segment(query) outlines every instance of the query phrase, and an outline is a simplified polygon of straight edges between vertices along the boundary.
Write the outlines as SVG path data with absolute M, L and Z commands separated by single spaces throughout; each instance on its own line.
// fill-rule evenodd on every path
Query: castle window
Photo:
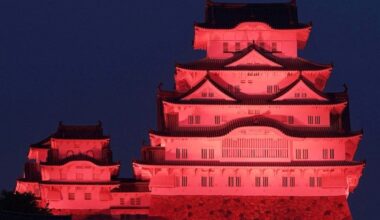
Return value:
M 90 193 L 84 193 L 84 199 L 87 200 L 91 200 L 92 198 L 92 194 Z
M 229 178 L 228 176 L 228 187 L 234 187 L 234 181 L 235 183 L 234 179 L 236 178 L 230 176 Z
M 177 148 L 176 151 L 176 159 L 180 159 L 180 154 L 181 156 L 180 152 L 180 149 Z
M 214 149 L 209 149 L 209 159 L 214 159 Z
M 301 149 L 296 149 L 296 159 L 301 159 Z
M 188 155 L 187 149 L 182 149 L 181 151 L 182 155 L 182 159 L 187 159 Z
M 322 185 L 322 177 L 310 177 L 309 180 L 309 187 L 321 187 Z
M 288 177 L 282 177 L 282 187 L 288 187 Z
M 203 97 L 207 97 L 207 92 L 202 92 L 201 95 Z
M 187 176 L 182 176 L 181 179 L 181 186 L 183 187 L 187 187 L 188 185 L 187 179 L 188 181 Z
M 288 116 L 288 124 L 294 124 L 294 116 Z
M 201 116 L 197 115 L 195 117 L 195 124 L 200 124 L 200 117 Z
M 214 97 L 214 93 L 213 92 L 209 92 L 208 95 L 210 97 Z
M 335 155 L 334 154 L 334 149 L 330 149 L 330 159 L 334 159 Z
M 315 178 L 314 177 L 310 177 L 309 180 L 309 186 L 311 187 L 315 187 Z
M 202 176 L 201 179 L 201 186 L 204 187 L 213 187 L 214 185 L 214 180 L 212 176 Z
M 269 185 L 269 178 L 267 177 L 262 177 L 262 181 L 263 179 L 262 183 L 263 187 L 268 187 Z
M 295 177 L 290 177 L 289 179 L 290 185 L 289 183 L 290 187 L 295 187 Z
M 260 187 L 261 185 L 261 178 L 259 177 L 255 177 L 255 185 L 256 187 Z
M 135 202 L 136 206 L 140 206 L 141 204 L 141 197 L 140 199 L 139 197 L 135 199 Z
M 68 200 L 75 200 L 75 193 L 68 193 Z
M 317 180 L 317 187 L 321 187 L 322 185 L 322 177 L 318 177 L 316 178 Z
M 269 85 L 267 87 L 267 94 L 272 94 L 273 92 L 273 86 Z
M 277 52 L 278 51 L 277 48 L 277 42 L 272 42 L 272 52 Z
M 308 149 L 303 149 L 302 154 L 303 159 L 308 159 Z
M 136 204 L 136 199 L 134 198 L 130 198 L 130 204 L 131 206 L 135 206 Z
M 314 117 L 312 116 L 308 116 L 308 124 L 314 124 Z
M 229 49 L 228 46 L 229 48 L 228 42 L 223 42 L 223 52 L 226 53 L 227 53 Z
M 220 121 L 220 115 L 216 115 L 214 119 L 215 124 L 220 124 L 221 119 Z
M 332 147 L 331 149 L 323 149 L 323 159 L 334 159 L 335 157 L 335 151 Z
M 315 116 L 315 124 L 320 124 L 320 116 Z
M 189 115 L 188 118 L 188 124 L 200 124 L 200 116 L 198 115 L 193 116 L 195 115 L 193 115 Z
M 241 49 L 241 47 L 240 42 L 235 42 L 235 51 L 240 51 Z
M 328 149 L 323 149 L 323 159 L 328 159 Z
M 236 181 L 236 187 L 241 187 L 241 177 L 235 177 Z
M 125 199 L 124 198 L 120 198 L 119 200 L 119 204 L 123 206 L 124 204 L 125 206 Z
M 189 115 L 188 118 L 188 124 L 194 124 L 194 116 L 193 115 Z
M 201 158 L 203 159 L 207 159 L 207 149 L 201 149 Z
M 203 187 L 207 187 L 207 177 L 203 176 L 201 178 L 201 186 Z

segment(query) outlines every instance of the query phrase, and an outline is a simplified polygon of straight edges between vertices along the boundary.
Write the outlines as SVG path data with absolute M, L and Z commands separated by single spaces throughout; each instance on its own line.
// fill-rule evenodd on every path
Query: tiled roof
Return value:
M 88 156 L 84 154 L 76 154 L 78 155 L 73 155 L 60 160 L 50 160 L 46 162 L 41 162 L 41 165 L 63 165 L 70 162 L 75 161 L 86 161 L 94 163 L 95 165 L 102 166 L 110 166 L 119 165 L 119 163 L 117 162 L 107 162 L 95 159 L 95 158 Z
M 234 27 L 240 23 L 250 21 L 263 22 L 274 28 L 281 29 L 292 29 L 308 27 L 310 25 L 299 23 L 298 20 L 297 6 L 294 2 L 288 3 L 272 3 L 268 4 L 260 3 L 219 3 L 208 0 L 207 3 L 205 13 L 205 22 L 196 24 L 197 26 L 214 29 L 221 28 L 225 29 Z
M 101 122 L 95 125 L 65 125 L 61 122 L 60 121 L 57 131 L 52 136 L 53 138 L 72 139 L 102 139 L 107 138 L 109 137 L 103 135 L 103 130 Z
M 209 82 L 219 90 L 229 97 L 233 99 L 236 99 L 236 97 L 234 97 L 234 95 L 224 88 L 217 83 L 207 74 L 204 78 L 204 79 L 200 81 L 197 85 L 193 87 L 185 93 L 180 95 L 180 96 L 174 98 L 177 100 L 179 100 L 189 95 L 194 92 L 198 89 L 205 83 L 208 81 Z
M 149 187 L 149 182 L 147 181 L 139 181 L 135 179 L 118 179 L 120 182 L 120 186 L 112 190 L 112 192 L 150 192 Z
M 335 104 L 347 102 L 348 98 L 346 91 L 335 93 L 324 93 L 314 87 L 314 85 L 308 80 L 302 76 L 301 76 L 296 80 L 288 86 L 276 94 L 270 95 L 255 95 L 237 94 L 233 94 L 228 91 L 214 81 L 210 75 L 206 75 L 206 77 L 195 86 L 185 93 L 181 95 L 175 92 L 171 93 L 166 92 L 164 93 L 159 93 L 159 94 L 163 100 L 171 103 L 184 104 L 199 104 L 222 105 L 318 105 Z M 209 81 L 225 94 L 231 97 L 237 101 L 231 100 L 205 99 L 181 100 L 181 98 L 186 96 L 190 94 L 204 84 L 207 80 Z M 304 82 L 310 89 L 319 95 L 327 99 L 327 101 L 310 99 L 298 99 L 275 101 L 275 99 L 281 96 L 297 85 L 300 81 Z
M 281 162 L 230 162 L 208 161 L 203 161 L 180 160 L 176 161 L 168 161 L 156 162 L 134 161 L 139 164 L 153 165 L 172 166 L 178 166 L 176 165 L 183 166 L 223 166 L 227 167 L 232 166 L 242 166 L 263 167 L 293 167 L 316 166 L 329 166 L 327 167 L 336 166 L 350 166 L 365 165 L 365 161 L 326 161 L 328 160 L 322 161 L 303 161 Z
M 319 64 L 297 57 L 296 58 L 290 57 L 283 57 L 277 56 L 273 53 L 260 48 L 253 44 L 239 52 L 235 52 L 231 58 L 223 59 L 216 59 L 206 58 L 199 60 L 193 62 L 180 64 L 178 62 L 176 65 L 177 67 L 186 69 L 203 70 L 322 70 L 333 67 L 329 64 Z M 228 67 L 228 65 L 240 59 L 253 50 L 255 50 L 263 56 L 268 59 L 280 65 L 280 67 L 275 66 L 259 65 L 244 65 L 234 66 Z
M 155 134 L 161 136 L 188 137 L 218 137 L 223 136 L 236 129 L 242 127 L 251 127 L 258 126 L 269 127 L 277 129 L 283 133 L 288 136 L 297 137 L 309 137 L 313 138 L 332 137 L 348 137 L 352 136 L 361 135 L 362 131 L 355 132 L 337 131 L 332 129 L 328 127 L 298 127 L 285 125 L 279 121 L 261 116 L 252 116 L 254 117 L 249 117 L 233 120 L 223 125 L 215 127 L 205 127 L 183 128 L 179 128 L 175 130 L 150 131 L 151 134 Z

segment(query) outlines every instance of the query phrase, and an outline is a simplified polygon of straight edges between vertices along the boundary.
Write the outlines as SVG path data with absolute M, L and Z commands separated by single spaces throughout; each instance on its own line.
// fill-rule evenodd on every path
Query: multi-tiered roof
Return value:
M 305 48 L 311 29 L 311 24 L 303 24 L 298 21 L 296 2 L 268 4 L 259 3 L 251 4 L 221 3 L 207 1 L 204 23 L 195 23 L 194 49 L 204 50 L 207 54 L 205 58 L 188 63 L 176 63 L 175 91 L 166 91 L 160 88 L 157 96 L 158 104 L 158 130 L 149 131 L 150 144 L 142 148 L 143 160 L 134 162 L 134 171 L 137 179 L 149 180 L 152 195 L 239 195 L 274 196 L 347 196 L 357 185 L 365 163 L 353 159 L 363 131 L 351 131 L 348 106 L 349 100 L 346 87 L 340 92 L 328 93 L 323 91 L 334 67 L 330 64 L 321 64 L 298 57 L 298 50 Z

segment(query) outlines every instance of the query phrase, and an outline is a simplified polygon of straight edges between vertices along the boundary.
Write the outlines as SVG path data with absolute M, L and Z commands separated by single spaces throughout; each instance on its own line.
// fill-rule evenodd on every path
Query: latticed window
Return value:
M 201 179 L 201 186 L 203 187 L 207 187 L 207 177 L 206 176 L 202 176 Z
M 188 118 L 188 124 L 194 124 L 194 116 L 193 115 L 189 115 Z
M 288 185 L 291 187 L 295 187 L 295 177 L 290 177 L 289 180 L 290 184 Z
M 176 159 L 180 159 L 180 154 L 181 156 L 180 149 L 177 148 L 176 151 Z
M 255 185 L 256 187 L 260 187 L 261 185 L 261 178 L 259 177 L 255 177 Z
M 315 187 L 315 178 L 314 177 L 310 177 L 309 180 L 309 186 L 311 187 Z
M 201 158 L 203 159 L 207 159 L 207 149 L 201 149 Z
M 84 199 L 87 200 L 91 200 L 92 198 L 92 194 L 90 193 L 85 193 L 84 195 Z
M 125 206 L 125 199 L 124 198 L 120 198 L 119 200 L 119 204 L 123 206 L 124 204 Z
M 286 177 L 282 177 L 282 187 L 288 187 L 288 178 Z
M 214 149 L 209 149 L 209 159 L 214 159 Z
M 296 149 L 296 159 L 301 159 L 301 149 Z
M 225 53 L 229 51 L 229 47 L 228 42 L 223 42 L 223 52 Z
M 181 181 L 181 186 L 183 187 L 187 187 L 188 185 L 187 179 L 188 180 L 187 176 L 182 176 Z
M 334 149 L 330 149 L 330 159 L 334 159 L 335 156 Z
M 294 116 L 288 116 L 288 124 L 294 124 Z
M 241 187 L 241 177 L 235 177 L 236 179 L 236 187 Z
M 272 42 L 272 52 L 277 52 L 278 51 L 277 46 L 277 42 Z
M 234 177 L 228 177 L 228 187 L 234 187 Z
M 187 159 L 188 158 L 188 154 L 187 149 L 182 149 L 182 157 L 183 159 Z
M 320 116 L 315 116 L 315 124 L 320 124 Z
M 302 152 L 302 158 L 304 159 L 308 159 L 308 149 L 303 149 Z
M 200 124 L 200 116 L 198 115 L 196 116 L 195 117 L 195 124 Z
M 241 49 L 241 47 L 240 42 L 235 42 L 235 51 L 240 51 Z
M 269 185 L 269 178 L 267 177 L 263 177 L 263 182 L 262 180 L 263 184 L 262 182 L 263 187 L 268 187 Z
M 312 116 L 308 116 L 308 124 L 314 124 L 314 117 Z
M 323 159 L 328 159 L 328 149 L 323 149 Z
M 220 124 L 221 120 L 221 119 L 220 115 L 216 115 L 214 119 L 215 123 L 216 124 Z
M 75 200 L 75 193 L 68 193 L 68 200 Z

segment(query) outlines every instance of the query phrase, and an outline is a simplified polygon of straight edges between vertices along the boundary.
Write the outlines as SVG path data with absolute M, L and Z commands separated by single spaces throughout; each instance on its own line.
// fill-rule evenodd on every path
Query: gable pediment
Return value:
M 274 99 L 274 101 L 291 100 L 312 100 L 327 101 L 327 98 L 318 93 L 308 86 L 304 81 L 300 80 L 295 84 L 295 85 L 283 94 L 278 97 Z
M 198 100 L 203 99 L 208 100 L 213 99 L 217 100 L 221 100 L 236 101 L 236 99 L 231 96 L 227 94 L 212 83 L 210 80 L 207 79 L 202 82 L 201 82 L 199 86 L 196 86 L 194 90 L 189 92 L 188 94 L 184 96 L 181 100 L 192 100 L 196 99 Z
M 252 50 L 244 56 L 237 60 L 227 65 L 226 67 L 246 66 L 253 65 L 267 66 L 274 67 L 282 67 L 280 64 L 276 63 L 262 55 L 256 50 L 254 49 Z

